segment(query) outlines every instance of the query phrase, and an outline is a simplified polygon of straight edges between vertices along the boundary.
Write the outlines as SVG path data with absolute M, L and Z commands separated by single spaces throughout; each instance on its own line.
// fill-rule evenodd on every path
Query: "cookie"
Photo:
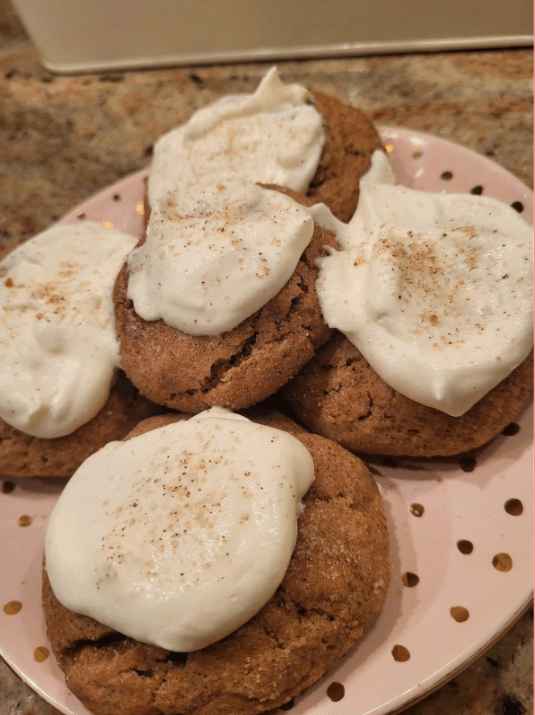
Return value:
M 294 375 L 332 335 L 322 317 L 315 286 L 317 271 L 315 259 L 326 254 L 325 246 L 337 247 L 333 233 L 316 226 L 311 242 L 301 257 L 291 278 L 273 299 L 235 328 L 217 336 L 192 336 L 167 325 L 161 320 L 145 321 L 136 314 L 132 301 L 127 298 L 128 274 L 126 264 L 119 274 L 115 287 L 116 327 L 120 345 L 122 365 L 127 375 L 143 394 L 156 403 L 187 412 L 195 413 L 214 405 L 237 409 L 249 407 L 274 393 Z M 310 205 L 310 201 L 294 192 L 282 191 L 303 205 Z
M 315 202 L 325 202 L 340 220 L 348 221 L 355 210 L 358 199 L 360 178 L 369 169 L 372 152 L 381 148 L 381 141 L 370 119 L 357 108 L 320 92 L 308 91 L 299 85 L 282 83 L 274 66 L 263 78 L 253 94 L 229 95 L 198 111 L 184 124 L 171 130 L 159 138 L 155 145 L 152 166 L 148 184 L 147 202 L 153 209 L 168 191 L 184 193 L 191 181 L 204 185 L 224 177 L 237 176 L 252 182 L 274 183 L 307 194 Z
M 280 414 L 257 415 L 256 421 L 290 432 L 306 446 L 315 461 L 315 481 L 304 498 L 305 508 L 300 517 L 297 543 L 284 579 L 273 597 L 252 619 L 222 640 L 190 654 L 174 653 L 132 640 L 89 618 L 69 612 L 56 600 L 44 573 L 43 602 L 49 639 L 70 690 L 96 715 L 120 712 L 129 715 L 161 713 L 165 715 L 250 715 L 280 706 L 314 683 L 351 647 L 382 608 L 390 579 L 387 527 L 380 496 L 371 476 L 361 460 L 334 443 L 308 432 Z M 133 435 L 163 424 L 163 418 L 156 418 L 134 431 Z
M 105 405 L 95 417 L 72 433 L 63 437 L 48 439 L 34 437 L 18 430 L 0 420 L 0 473 L 14 477 L 70 477 L 85 459 L 110 441 L 122 439 L 138 422 L 158 411 L 158 407 L 139 394 L 124 374 L 120 373 Z
M 381 149 L 382 145 L 376 130 L 371 121 L 362 111 L 335 98 L 319 92 L 313 92 L 315 107 L 323 117 L 326 140 L 317 171 L 311 182 L 307 195 L 314 203 L 322 202 L 326 204 L 337 218 L 345 222 L 349 221 L 357 207 L 360 180 L 370 167 L 372 154 L 377 149 Z
M 454 417 L 430 407 L 419 404 L 398 393 L 381 379 L 353 344 L 341 334 L 337 334 L 284 389 L 283 394 L 297 419 L 310 429 L 357 453 L 415 457 L 439 457 L 453 456 L 483 445 L 500 433 L 503 428 L 513 420 L 532 391 L 533 377 L 533 353 L 528 357 L 515 371 L 460 417 Z

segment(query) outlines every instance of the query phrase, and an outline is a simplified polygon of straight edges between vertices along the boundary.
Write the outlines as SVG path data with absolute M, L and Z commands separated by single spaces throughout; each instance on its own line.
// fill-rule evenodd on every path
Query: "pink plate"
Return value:
M 399 711 L 448 680 L 481 653 L 517 619 L 532 599 L 533 538 L 532 445 L 533 413 L 529 406 L 518 419 L 518 432 L 500 436 L 468 462 L 377 464 L 372 466 L 385 502 L 390 530 L 394 577 L 383 612 L 361 641 L 334 669 L 295 703 L 294 715 L 383 715 Z M 64 481 L 35 479 L 6 481 L 0 494 L 0 536 L 3 547 L 0 553 L 0 654 L 29 685 L 64 714 L 87 715 L 87 711 L 65 687 L 63 676 L 52 657 L 45 658 L 48 645 L 40 601 L 42 552 L 47 519 Z M 529 221 L 533 210 L 533 193 L 520 181 L 494 163 L 466 149 L 434 137 L 395 128 L 380 129 L 399 183 L 430 191 L 481 192 L 515 205 Z M 144 181 L 146 170 L 127 178 L 90 199 L 62 219 L 63 224 L 86 218 L 101 221 L 139 236 L 143 228 Z M 334 682 L 344 685 L 345 696 L 337 703 L 328 696 L 327 687 Z M 15 614 L 12 602 L 18 602 L 23 607 Z

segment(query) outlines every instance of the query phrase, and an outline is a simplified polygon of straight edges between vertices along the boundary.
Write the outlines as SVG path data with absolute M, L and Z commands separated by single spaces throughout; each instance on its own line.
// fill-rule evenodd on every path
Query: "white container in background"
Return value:
M 257 60 L 314 57 L 531 45 L 533 29 L 533 4 L 530 0 L 411 0 L 248 0 L 30 0 L 12 0 L 39 52 L 43 65 L 51 71 L 63 73 L 113 69 Z

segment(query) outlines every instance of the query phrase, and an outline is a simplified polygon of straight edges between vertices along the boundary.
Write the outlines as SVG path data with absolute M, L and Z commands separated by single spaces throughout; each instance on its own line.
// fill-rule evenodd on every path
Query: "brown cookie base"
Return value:
M 314 683 L 351 647 L 382 608 L 390 579 L 386 522 L 378 489 L 362 461 L 332 442 L 310 434 L 285 417 L 272 413 L 255 420 L 293 433 L 309 450 L 314 459 L 316 480 L 304 499 L 306 507 L 299 519 L 299 530 L 296 547 L 284 580 L 274 596 L 255 617 L 226 638 L 202 650 L 187 654 L 172 653 L 156 647 L 141 644 L 87 618 L 70 612 L 58 603 L 44 574 L 43 601 L 49 636 L 54 654 L 65 673 L 67 685 L 84 704 L 97 715 L 182 715 L 250 715 L 280 706 Z M 162 425 L 163 420 L 158 418 L 146 426 Z
M 114 293 L 117 332 L 120 344 L 122 365 L 129 378 L 152 401 L 181 411 L 195 413 L 215 405 L 236 409 L 246 408 L 264 399 L 278 390 L 314 355 L 315 351 L 331 337 L 332 333 L 323 320 L 315 286 L 317 271 L 314 260 L 326 254 L 325 246 L 337 246 L 334 235 L 316 225 L 311 242 L 300 259 L 292 277 L 277 295 L 262 308 L 235 328 L 219 336 L 192 336 L 177 330 L 161 321 L 146 322 L 137 315 L 127 295 L 128 273 L 125 265 L 119 274 Z M 285 189 L 286 194 L 308 206 L 306 198 Z
M 123 374 L 120 373 L 105 405 L 95 417 L 70 435 L 52 439 L 37 438 L 17 430 L 0 420 L 0 474 L 16 477 L 70 477 L 84 460 L 110 441 L 122 439 L 138 422 L 155 413 L 159 408 L 144 398 Z
M 313 92 L 314 104 L 319 113 L 323 116 L 326 140 L 317 171 L 311 182 L 307 195 L 314 203 L 324 202 L 336 217 L 345 222 L 349 221 L 356 208 L 359 195 L 359 183 L 362 176 L 370 168 L 372 152 L 383 147 L 373 123 L 361 110 L 320 92 Z
M 513 420 L 532 391 L 533 381 L 533 353 L 510 376 L 491 391 L 462 416 L 452 417 L 435 409 L 417 403 L 402 395 L 386 384 L 371 367 L 355 346 L 341 334 L 337 334 L 296 377 L 284 389 L 283 394 L 298 420 L 312 430 L 358 453 L 413 457 L 440 457 L 453 456 L 481 446 L 500 433 L 503 428 Z

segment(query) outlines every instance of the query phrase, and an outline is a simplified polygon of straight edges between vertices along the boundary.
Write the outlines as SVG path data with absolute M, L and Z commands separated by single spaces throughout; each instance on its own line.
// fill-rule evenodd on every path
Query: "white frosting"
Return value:
M 46 568 L 55 595 L 69 609 L 89 616 L 137 640 L 181 652 L 195 651 L 226 636 L 251 618 L 267 602 L 282 581 L 294 548 L 297 532 L 297 512 L 300 500 L 313 481 L 313 461 L 303 444 L 285 432 L 259 425 L 217 407 L 191 419 L 161 428 L 124 442 L 112 442 L 88 459 L 68 482 L 50 517 L 46 537 Z
M 306 193 L 310 182 L 316 171 L 325 140 L 321 116 L 311 104 L 307 89 L 298 85 L 284 85 L 279 79 L 276 68 L 272 68 L 265 76 L 254 94 L 227 96 L 194 114 L 186 124 L 162 136 L 155 145 L 152 166 L 148 184 L 148 198 L 152 208 L 168 191 L 189 190 L 190 185 L 200 185 L 229 176 L 238 176 L 253 182 L 272 183 Z
M 377 183 L 393 185 L 396 183 L 396 179 L 387 157 L 384 151 L 380 149 L 376 149 L 372 154 L 370 167 L 361 178 L 359 184 L 360 189 Z
M 349 225 L 344 225 L 329 216 L 325 207 L 315 207 L 313 214 L 319 223 L 337 229 L 338 239 L 344 250 L 319 260 L 318 294 L 326 322 L 344 333 L 388 384 L 412 400 L 456 416 L 463 414 L 525 359 L 533 345 L 533 236 L 531 227 L 510 207 L 494 199 L 470 195 L 426 193 L 398 186 L 363 183 L 358 208 Z
M 0 418 L 15 428 L 37 437 L 54 438 L 70 434 L 97 414 L 108 399 L 111 382 L 119 362 L 119 348 L 115 333 L 112 292 L 116 277 L 129 251 L 135 246 L 137 239 L 93 222 L 65 226 L 57 226 L 38 235 L 15 249 L 0 262 L 0 344 L 2 352 L 0 363 Z
M 264 189 L 240 179 L 234 178 L 200 188 L 194 195 L 180 196 L 169 194 L 152 211 L 145 243 L 131 253 L 128 261 L 129 271 L 128 297 L 132 299 L 136 313 L 146 321 L 161 319 L 169 325 L 192 335 L 218 335 L 235 327 L 274 297 L 290 278 L 313 233 L 314 223 L 306 209 L 279 192 Z
M 349 247 L 353 233 L 351 226 L 351 221 L 349 225 L 336 218 L 325 204 L 321 203 L 314 205 L 308 209 L 309 213 L 313 218 L 315 223 L 323 228 L 336 234 L 338 242 L 343 248 Z M 396 179 L 387 157 L 384 151 L 380 149 L 376 149 L 372 154 L 369 170 L 361 177 L 359 184 L 360 189 L 377 183 L 393 185 L 396 183 Z

